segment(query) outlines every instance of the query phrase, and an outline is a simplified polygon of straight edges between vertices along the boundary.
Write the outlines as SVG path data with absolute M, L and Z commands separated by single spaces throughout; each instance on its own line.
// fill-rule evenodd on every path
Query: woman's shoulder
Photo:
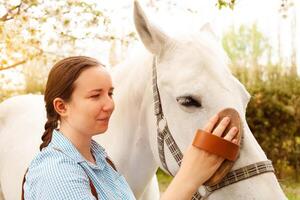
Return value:
M 58 149 L 54 147 L 50 146 L 48 146 L 38 153 L 34 159 L 32 161 L 28 168 L 28 173 L 31 174 L 35 174 L 35 176 L 42 177 L 53 177 L 60 176 L 63 174 L 68 174 L 72 173 L 73 176 L 75 174 L 74 173 L 78 175 L 85 175 L 85 173 L 81 166 L 73 159 Z
M 90 192 L 89 179 L 83 168 L 80 165 L 80 164 L 70 157 L 62 152 L 57 150 L 50 146 L 48 146 L 41 151 L 33 160 L 30 165 L 27 173 L 25 177 L 24 192 L 25 196 L 29 199 L 78 199 L 93 199 L 88 197 Z
M 30 166 L 34 167 L 32 166 L 43 164 L 48 164 L 61 163 L 59 164 L 65 163 L 61 161 L 72 162 L 76 163 L 74 161 L 64 154 L 61 150 L 50 145 L 44 148 L 35 156 L 30 165 Z

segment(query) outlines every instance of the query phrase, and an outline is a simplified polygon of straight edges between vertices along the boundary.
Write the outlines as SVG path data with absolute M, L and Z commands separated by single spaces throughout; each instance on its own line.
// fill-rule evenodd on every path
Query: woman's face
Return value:
M 84 134 L 93 135 L 105 132 L 107 130 L 110 117 L 114 109 L 114 102 L 112 97 L 113 91 L 111 76 L 109 74 L 103 67 L 98 66 L 89 68 L 83 71 L 78 78 L 74 83 L 74 89 L 70 101 L 66 104 L 67 108 L 67 114 L 64 121 L 70 126 L 77 131 Z

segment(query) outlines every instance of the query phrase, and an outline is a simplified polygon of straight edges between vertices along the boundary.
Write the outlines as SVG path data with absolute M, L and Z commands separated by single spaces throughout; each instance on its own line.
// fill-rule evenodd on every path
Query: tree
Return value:
M 289 33 L 291 37 L 291 42 L 290 47 L 291 51 L 289 59 L 289 63 L 284 63 L 290 65 L 290 74 L 293 76 L 297 76 L 297 33 L 296 35 L 297 29 L 297 14 L 296 7 L 294 1 L 295 0 L 282 0 L 279 8 L 278 11 L 279 16 L 280 16 L 278 24 L 279 28 L 278 29 L 278 44 L 279 54 L 280 60 L 282 60 L 281 49 L 281 42 L 286 38 L 282 37 L 282 33 L 280 28 L 283 24 L 288 25 Z
M 137 39 L 132 32 L 125 33 L 124 36 L 119 37 L 110 32 L 111 21 L 106 10 L 94 1 L 84 0 L 86 1 L 68 0 L 61 1 L 53 0 L 22 0 L 18 2 L 17 1 L 6 1 L 0 3 L 0 7 L 5 8 L 5 12 L 0 14 L 0 71 L 16 68 L 21 69 L 26 81 L 26 92 L 42 91 L 46 76 L 50 67 L 60 58 L 72 55 L 87 55 L 88 44 L 95 43 L 110 45 L 112 41 L 119 41 L 123 45 L 128 45 L 129 41 Z M 98 56 L 101 52 L 101 48 L 97 48 Z
M 254 23 L 250 28 L 242 24 L 237 30 L 232 26 L 228 32 L 224 34 L 222 41 L 223 46 L 229 57 L 231 61 L 231 65 L 233 69 L 236 73 L 243 73 L 238 70 L 245 70 L 242 68 L 246 68 L 248 72 L 253 70 L 252 77 L 252 81 L 256 81 L 259 77 L 263 75 L 264 66 L 272 64 L 271 58 L 272 50 L 270 45 L 266 37 L 263 33 L 258 30 L 257 24 Z M 240 77 L 243 78 L 243 76 Z
M 16 5 L 12 5 L 7 2 L 1 4 L 6 7 L 7 11 L 0 19 L 1 26 L 0 31 L 1 36 L 0 40 L 2 45 L 0 63 L 0 70 L 12 68 L 23 64 L 34 59 L 44 59 L 49 55 L 55 55 L 60 56 L 72 52 L 76 52 L 76 48 L 74 48 L 74 44 L 76 41 L 86 37 L 91 37 L 105 39 L 110 39 L 110 37 L 104 34 L 100 35 L 98 32 L 93 35 L 88 28 L 93 27 L 100 27 L 109 23 L 108 18 L 100 11 L 95 8 L 95 4 L 75 1 L 59 1 L 49 0 L 45 1 L 41 0 L 23 0 Z M 78 23 L 82 24 L 82 29 L 80 32 L 78 29 L 74 30 L 74 24 Z M 56 51 L 59 49 L 63 50 L 62 54 Z

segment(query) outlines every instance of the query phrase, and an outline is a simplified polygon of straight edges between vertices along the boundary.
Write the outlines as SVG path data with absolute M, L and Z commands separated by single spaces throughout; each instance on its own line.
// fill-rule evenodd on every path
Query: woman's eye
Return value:
M 96 95 L 92 95 L 91 98 L 97 98 L 101 95 L 98 94 Z
M 200 104 L 202 103 L 198 101 L 193 98 L 194 97 L 188 96 L 184 96 L 186 97 L 177 97 L 176 99 L 179 104 L 186 107 L 195 107 L 199 108 L 203 105 Z
M 111 97 L 114 95 L 113 92 L 110 92 L 109 95 Z

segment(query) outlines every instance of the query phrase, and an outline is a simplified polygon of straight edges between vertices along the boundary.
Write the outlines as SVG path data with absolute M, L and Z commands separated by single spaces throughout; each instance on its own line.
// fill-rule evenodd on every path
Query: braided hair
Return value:
M 60 98 L 66 102 L 70 101 L 72 93 L 74 89 L 74 83 L 82 72 L 83 71 L 91 67 L 104 66 L 95 59 L 89 57 L 83 56 L 75 56 L 73 57 L 69 57 L 59 61 L 53 67 L 50 71 L 47 82 L 45 92 L 44 98 L 47 116 L 47 121 L 44 126 L 45 131 L 42 136 L 42 143 L 40 146 L 40 150 L 47 146 L 51 142 L 53 130 L 57 128 L 60 119 L 60 115 L 56 111 L 54 107 L 53 102 L 55 98 Z

